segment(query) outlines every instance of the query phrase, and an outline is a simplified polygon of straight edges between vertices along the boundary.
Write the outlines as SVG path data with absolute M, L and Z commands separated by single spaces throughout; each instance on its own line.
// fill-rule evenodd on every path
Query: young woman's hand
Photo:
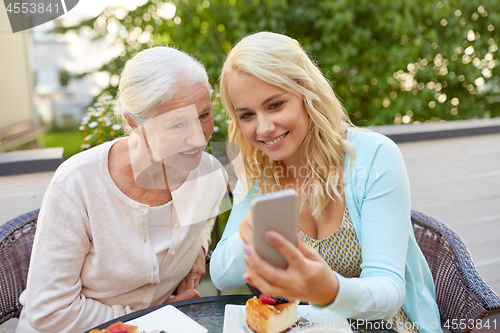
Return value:
M 250 210 L 246 215 L 241 221 L 239 225 L 239 233 L 241 238 L 245 244 L 249 245 L 253 245 L 253 230 L 252 217 L 252 213 Z
M 258 288 L 262 293 L 295 299 L 323 306 L 330 304 L 334 301 L 338 292 L 338 281 L 334 273 L 330 267 L 318 253 L 307 246 L 303 241 L 299 232 L 298 235 L 298 247 L 296 247 L 279 234 L 269 230 L 265 235 L 268 242 L 280 252 L 288 262 L 289 266 L 285 269 L 276 268 L 260 258 L 251 245 L 245 245 L 245 264 L 248 271 L 243 277 L 248 283 Z

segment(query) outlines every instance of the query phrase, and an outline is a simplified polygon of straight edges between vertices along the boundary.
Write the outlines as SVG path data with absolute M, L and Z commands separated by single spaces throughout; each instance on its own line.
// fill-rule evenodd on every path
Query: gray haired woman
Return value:
M 40 212 L 26 289 L 19 300 L 24 305 L 16 332 L 80 332 L 130 312 L 170 301 L 198 297 L 198 286 L 205 272 L 205 258 L 215 217 L 226 187 L 224 171 L 219 162 L 203 151 L 214 128 L 208 79 L 203 66 L 187 54 L 169 47 L 156 47 L 141 52 L 127 62 L 121 76 L 116 114 L 123 117 L 132 131 L 128 137 L 105 143 L 71 157 L 58 168 L 45 195 Z M 175 289 L 178 296 L 170 298 Z

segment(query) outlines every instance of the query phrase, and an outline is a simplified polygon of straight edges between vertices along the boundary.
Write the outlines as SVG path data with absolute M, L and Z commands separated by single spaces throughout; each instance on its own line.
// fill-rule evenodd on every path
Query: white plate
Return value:
M 190 318 L 185 314 L 173 306 L 168 305 L 133 320 L 127 321 L 125 324 L 137 326 L 140 332 L 144 331 L 149 332 L 156 330 L 163 331 L 170 333 L 207 333 L 207 329 Z
M 348 333 L 352 332 L 347 321 L 347 319 L 329 310 L 322 310 L 316 309 L 309 305 L 298 305 L 298 314 L 299 318 L 303 318 L 309 321 L 309 323 L 301 322 L 291 329 L 288 333 L 299 332 L 303 333 L 308 332 L 318 333 L 323 332 Z M 246 323 L 246 314 L 244 305 L 226 305 L 225 310 L 223 333 L 253 333 Z

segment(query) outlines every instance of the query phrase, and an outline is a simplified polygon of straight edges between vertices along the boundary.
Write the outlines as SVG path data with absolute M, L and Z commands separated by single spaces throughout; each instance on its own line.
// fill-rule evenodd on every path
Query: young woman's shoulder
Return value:
M 353 146 L 355 153 L 355 163 L 370 163 L 370 164 L 377 160 L 381 162 L 389 162 L 395 158 L 400 159 L 401 153 L 397 145 L 389 138 L 382 134 L 370 130 L 358 129 L 349 129 L 348 131 L 347 140 L 350 141 Z
M 373 131 L 368 129 L 348 128 L 347 140 L 351 142 L 355 146 L 362 148 L 363 146 L 369 148 L 377 147 L 381 145 L 389 145 L 394 146 L 395 144 L 391 139 L 384 135 Z

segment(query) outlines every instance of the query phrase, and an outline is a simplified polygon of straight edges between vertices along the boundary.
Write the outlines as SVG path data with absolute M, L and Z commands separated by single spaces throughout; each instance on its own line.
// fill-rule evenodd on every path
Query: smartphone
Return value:
M 260 196 L 252 200 L 251 204 L 252 214 L 254 247 L 259 256 L 275 267 L 285 269 L 288 265 L 288 263 L 281 253 L 266 241 L 264 233 L 269 230 L 275 231 L 285 237 L 288 241 L 297 246 L 298 203 L 298 195 L 294 190 L 288 189 Z

